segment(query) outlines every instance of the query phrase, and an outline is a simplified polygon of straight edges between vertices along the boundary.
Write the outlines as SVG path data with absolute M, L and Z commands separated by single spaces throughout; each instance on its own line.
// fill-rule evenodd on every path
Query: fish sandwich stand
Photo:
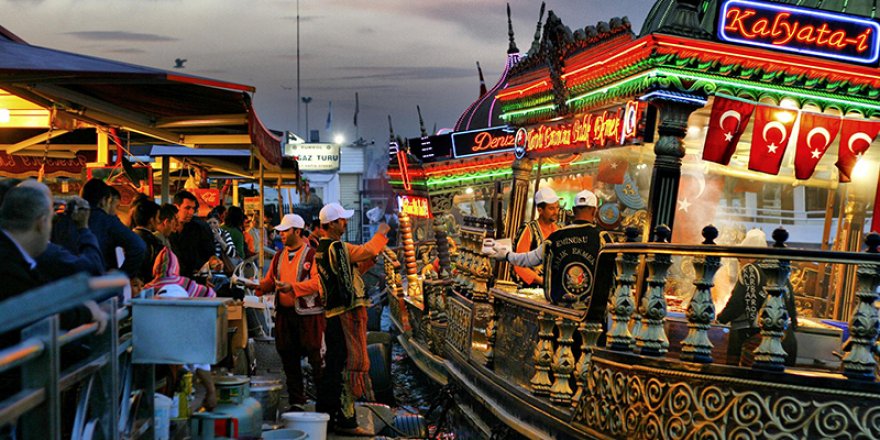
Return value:
M 544 438 L 640 438 L 676 430 L 725 437 L 738 433 L 756 439 L 768 429 L 801 437 L 834 436 L 841 432 L 878 435 L 865 421 L 879 396 L 871 351 L 876 341 L 877 236 L 866 237 L 870 253 L 860 253 L 871 202 L 876 196 L 877 148 L 870 148 L 878 132 L 878 24 L 863 17 L 774 3 L 734 0 L 715 2 L 658 0 L 637 39 L 624 18 L 572 31 L 551 13 L 544 27 L 540 50 L 524 58 L 510 72 L 507 85 L 496 94 L 507 126 L 522 129 L 503 226 L 475 219 L 460 229 L 459 255 L 451 272 L 471 277 L 471 284 L 450 281 L 433 296 L 427 281 L 424 290 L 427 315 L 445 317 L 443 338 L 436 341 L 449 379 L 459 385 L 462 393 L 482 403 L 475 413 L 500 420 L 525 436 Z M 577 305 L 551 304 L 539 292 L 523 291 L 505 282 L 510 272 L 479 255 L 479 237 L 494 234 L 509 237 L 530 214 L 529 200 L 537 188 L 551 186 L 565 199 L 568 193 L 591 188 L 600 198 L 598 223 L 625 242 L 606 246 L 602 254 L 616 258 L 616 267 L 598 267 L 595 277 L 615 277 L 604 318 L 591 321 Z M 727 354 L 728 327 L 713 322 L 717 311 L 724 309 L 737 278 L 739 258 L 757 259 L 766 277 L 763 299 L 756 305 L 761 341 L 752 367 L 741 367 Z M 796 365 L 786 365 L 781 335 L 791 321 L 784 304 L 785 295 L 794 296 L 798 314 Z M 749 228 L 759 228 L 772 238 L 771 247 L 738 246 Z M 593 292 L 592 307 L 606 307 L 604 292 Z M 777 32 L 795 33 L 789 41 L 774 41 Z M 826 425 L 832 406 L 840 424 Z M 786 411 L 788 404 L 800 408 L 796 415 Z

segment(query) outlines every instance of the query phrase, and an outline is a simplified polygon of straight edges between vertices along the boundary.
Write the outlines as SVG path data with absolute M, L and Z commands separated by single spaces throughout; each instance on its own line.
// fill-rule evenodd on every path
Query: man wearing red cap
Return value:
M 347 221 L 355 212 L 344 209 L 338 202 L 328 204 L 321 209 L 319 216 L 324 235 L 319 242 L 316 258 L 322 290 L 325 300 L 325 313 L 327 320 L 325 335 L 325 367 L 315 411 L 328 413 L 331 417 L 329 428 L 340 434 L 357 435 L 372 435 L 357 424 L 354 403 L 355 399 L 372 397 L 372 389 L 369 378 L 369 358 L 367 353 L 366 336 L 367 307 L 370 301 L 365 291 L 361 274 L 368 270 L 387 243 L 386 233 L 391 229 L 384 222 L 378 225 L 377 232 L 367 244 L 357 246 L 341 241 L 341 236 L 347 229 Z
M 524 224 L 518 233 L 514 242 L 515 252 L 524 253 L 535 249 L 543 243 L 547 237 L 558 229 L 557 221 L 560 207 L 559 198 L 552 188 L 542 188 L 535 194 L 534 203 L 539 217 Z M 531 288 L 540 287 L 544 285 L 543 266 L 531 267 L 523 267 L 513 266 L 515 278 L 523 288 Z
M 320 383 L 322 369 L 321 348 L 325 326 L 324 310 L 321 298 L 320 282 L 315 261 L 316 250 L 308 245 L 308 240 L 302 236 L 305 225 L 304 219 L 296 214 L 287 214 L 274 229 L 279 232 L 285 247 L 284 251 L 276 253 L 271 262 L 267 274 L 259 284 L 245 280 L 240 281 L 245 285 L 252 288 L 258 287 L 260 293 L 276 292 L 275 302 L 276 312 L 276 348 L 281 358 L 287 381 L 289 404 L 294 407 L 306 403 L 301 363 L 301 357 L 306 356 L 311 366 L 316 384 Z

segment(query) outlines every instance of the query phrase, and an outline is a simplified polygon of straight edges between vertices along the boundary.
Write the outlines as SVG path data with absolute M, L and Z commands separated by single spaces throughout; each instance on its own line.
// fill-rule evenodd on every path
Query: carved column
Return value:
M 415 257 L 414 239 L 412 232 L 412 221 L 406 213 L 401 212 L 399 218 L 401 236 L 404 252 L 404 262 L 407 281 L 407 287 L 406 292 L 407 296 L 415 298 L 420 301 L 422 300 L 421 287 L 418 277 L 417 264 Z
M 711 294 L 715 274 L 720 267 L 720 257 L 695 257 L 693 262 L 696 275 L 694 283 L 696 290 L 687 308 L 688 328 L 688 334 L 682 342 L 681 359 L 685 361 L 704 363 L 712 363 L 711 353 L 713 346 L 708 336 L 708 330 L 711 324 L 715 319 L 715 309 Z M 703 228 L 702 234 L 704 238 L 703 245 L 715 245 L 714 241 L 718 236 L 718 230 L 712 225 Z
M 635 309 L 634 287 L 636 282 L 636 268 L 639 262 L 639 255 L 635 254 L 624 253 L 618 255 L 616 259 L 617 267 L 616 289 L 610 301 L 609 308 L 612 323 L 608 334 L 607 345 L 610 350 L 631 352 L 634 340 L 628 326 L 631 317 Z M 635 228 L 627 228 L 625 232 L 627 242 L 637 242 L 639 231 Z
M 664 355 L 668 350 L 669 344 L 664 325 L 667 314 L 667 305 L 665 295 L 665 289 L 667 273 L 671 263 L 671 256 L 664 254 L 655 254 L 647 261 L 650 274 L 647 280 L 648 291 L 644 298 L 644 310 L 641 320 L 642 324 L 640 333 L 636 337 L 636 344 L 638 352 L 643 355 L 654 356 Z M 671 230 L 664 225 L 656 227 L 655 234 L 655 241 L 661 243 L 668 243 L 671 236 Z
M 512 185 L 510 195 L 510 200 L 505 221 L 506 233 L 507 238 L 513 240 L 517 230 L 524 221 L 526 214 L 527 202 L 531 195 L 530 185 L 531 183 L 531 173 L 533 165 L 533 161 L 524 158 L 515 160 L 512 165 Z M 512 283 L 511 276 L 511 269 L 509 263 L 505 262 L 501 262 L 495 267 L 496 283 L 504 284 L 505 282 Z
M 666 225 L 671 229 L 673 228 L 677 202 L 677 197 L 681 173 L 681 161 L 685 154 L 683 139 L 686 134 L 689 114 L 702 107 L 694 104 L 670 99 L 659 98 L 651 101 L 659 110 L 658 139 L 654 146 L 655 159 L 650 188 L 648 214 L 650 218 L 643 235 L 649 236 L 648 232 L 653 230 L 660 225 Z
M 582 322 L 578 328 L 582 341 L 581 350 L 581 354 L 576 366 L 576 375 L 577 389 L 575 394 L 572 398 L 572 406 L 576 407 L 581 400 L 583 395 L 591 393 L 586 385 L 588 372 L 594 347 L 603 330 L 602 323 L 590 322 Z
M 534 351 L 535 373 L 530 381 L 533 394 L 546 397 L 550 395 L 550 391 L 552 384 L 550 373 L 553 355 L 553 347 L 552 343 L 553 337 L 554 317 L 542 311 L 538 316 L 539 330 L 539 340 Z
M 876 291 L 880 280 L 880 266 L 866 263 L 858 266 L 858 288 L 856 295 L 859 301 L 849 322 L 850 337 L 844 346 L 846 353 L 843 359 L 844 374 L 851 379 L 856 379 L 873 381 L 875 377 L 876 360 L 874 356 L 878 333 L 878 312 L 874 304 L 878 298 Z M 867 236 L 865 241 L 868 247 L 868 254 L 878 254 L 878 246 L 880 246 L 880 235 L 872 233 Z
M 495 310 L 495 305 L 496 301 L 494 295 L 490 292 L 487 297 L 487 301 L 489 305 L 489 313 L 490 313 L 486 327 L 487 350 L 485 354 L 486 357 L 485 366 L 491 370 L 494 366 L 494 347 L 496 340 L 496 324 L 497 314 Z
M 787 283 L 790 273 L 790 261 L 782 260 L 766 259 L 759 263 L 766 280 L 764 291 L 766 296 L 763 304 L 758 312 L 757 323 L 761 330 L 761 342 L 754 352 L 755 358 L 753 368 L 758 369 L 780 371 L 784 370 L 784 363 L 786 355 L 782 345 L 782 340 L 785 330 L 790 324 L 790 318 L 785 303 L 785 294 L 791 295 L 793 293 L 787 291 Z M 774 242 L 773 248 L 785 248 L 784 242 L 788 239 L 788 232 L 781 228 L 777 228 L 772 235 Z
M 573 336 L 576 326 L 575 322 L 569 319 L 563 318 L 556 318 L 556 325 L 559 330 L 558 345 L 553 360 L 552 369 L 554 376 L 554 381 L 550 391 L 550 401 L 559 405 L 570 405 L 573 393 L 570 384 L 570 378 L 575 366 L 575 359 L 571 348 L 574 341 Z

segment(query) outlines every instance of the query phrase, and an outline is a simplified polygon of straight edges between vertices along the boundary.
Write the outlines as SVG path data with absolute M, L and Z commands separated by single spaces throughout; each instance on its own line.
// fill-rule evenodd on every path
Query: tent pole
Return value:
M 169 203 L 170 199 L 170 156 L 163 156 L 161 160 L 161 168 L 162 172 L 161 179 L 161 203 L 164 204 Z
M 263 243 L 265 230 L 264 225 L 265 201 L 264 197 L 265 193 L 264 178 L 264 166 L 261 160 L 259 163 L 259 176 L 260 198 L 259 229 L 259 243 L 255 243 L 255 252 L 257 252 L 260 270 L 262 270 L 264 266 Z

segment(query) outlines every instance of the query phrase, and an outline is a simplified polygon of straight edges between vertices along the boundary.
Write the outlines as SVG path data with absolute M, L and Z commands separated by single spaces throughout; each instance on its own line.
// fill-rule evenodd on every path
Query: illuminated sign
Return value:
M 863 64 L 876 64 L 880 56 L 880 25 L 871 19 L 787 5 L 779 5 L 747 0 L 727 0 L 720 8 L 718 24 L 718 37 L 722 40 L 735 43 L 772 49 Z
M 398 201 L 399 211 L 406 214 L 411 217 L 428 218 L 434 218 L 430 211 L 428 199 L 426 197 L 402 195 L 398 197 Z
M 515 158 L 522 159 L 525 155 L 527 150 L 528 138 L 528 131 L 525 127 L 520 127 L 517 131 L 515 137 L 514 148 Z
M 526 148 L 526 152 L 550 152 L 554 154 L 559 151 L 572 148 L 585 149 L 591 149 L 630 144 L 640 140 L 639 125 L 646 103 L 632 101 L 622 107 L 597 113 L 579 115 L 572 120 L 550 124 L 542 124 L 529 129 Z
M 417 138 L 411 138 L 406 141 L 411 154 L 420 159 L 423 163 L 427 163 L 452 159 L 452 148 L 451 137 L 448 133 L 443 135 L 428 136 Z
M 337 171 L 340 167 L 340 144 L 310 143 L 286 144 L 285 154 L 296 158 L 300 171 Z
M 453 153 L 455 158 L 460 158 L 492 153 L 500 153 L 512 151 L 514 147 L 515 133 L 513 129 L 504 126 L 477 130 L 453 133 L 452 138 Z

